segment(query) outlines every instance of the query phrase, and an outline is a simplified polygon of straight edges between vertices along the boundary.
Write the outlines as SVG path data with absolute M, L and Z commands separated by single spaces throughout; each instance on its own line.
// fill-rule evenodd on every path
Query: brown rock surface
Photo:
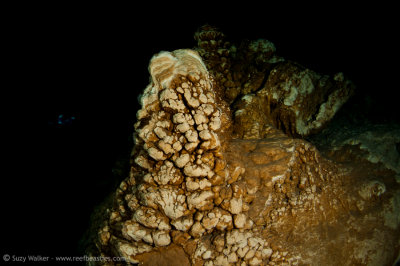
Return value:
M 225 100 L 230 104 L 234 103 L 235 111 L 233 115 L 235 121 L 234 130 L 235 137 L 244 138 L 264 138 L 265 129 L 273 125 L 287 134 L 293 136 L 306 136 L 320 131 L 333 117 L 340 108 L 350 97 L 354 91 L 354 85 L 344 77 L 343 73 L 338 73 L 331 77 L 319 74 L 298 64 L 284 59 L 276 55 L 276 49 L 273 43 L 263 39 L 252 41 L 244 41 L 237 47 L 224 40 L 225 36 L 215 28 L 207 25 L 202 27 L 195 35 L 198 45 L 197 50 L 204 60 L 210 72 L 224 91 Z M 246 117 L 252 117 L 250 121 L 246 121 Z
M 322 129 L 351 94 L 353 85 L 339 74 L 332 78 L 323 76 L 276 56 L 273 44 L 265 40 L 243 43 L 238 49 L 224 40 L 224 35 L 211 26 L 205 26 L 195 36 L 199 46 L 196 50 L 179 50 L 157 54 L 152 58 L 149 68 L 151 80 L 142 97 L 142 109 L 138 112 L 130 175 L 104 205 L 95 213 L 91 230 L 92 239 L 87 251 L 90 256 L 124 257 L 127 262 L 148 265 L 391 265 L 400 253 L 400 186 L 392 170 L 362 159 L 349 163 L 332 155 L 329 159 L 320 153 L 313 144 L 292 136 L 306 135 Z

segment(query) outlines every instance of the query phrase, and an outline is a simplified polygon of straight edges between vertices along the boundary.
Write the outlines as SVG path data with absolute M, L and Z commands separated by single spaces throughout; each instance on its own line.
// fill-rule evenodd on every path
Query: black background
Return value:
M 231 41 L 264 38 L 274 42 L 278 55 L 298 62 L 311 69 L 324 74 L 333 74 L 341 71 L 357 85 L 357 95 L 370 95 L 374 102 L 368 112 L 377 120 L 398 119 L 396 91 L 398 87 L 398 22 L 391 6 L 364 6 L 351 7 L 340 4 L 320 6 L 294 6 L 288 3 L 278 7 L 250 3 L 219 8 L 209 4 L 187 5 L 170 4 L 153 10 L 158 4 L 152 3 L 148 6 L 117 7 L 103 6 L 21 6 L 1 11 L 7 16 L 2 27 L 3 44 L 7 45 L 2 56 L 7 57 L 2 102 L 3 131 L 11 136 L 3 137 L 5 157 L 2 178 L 2 219 L 1 253 L 21 255 L 79 255 L 78 242 L 87 228 L 91 211 L 116 185 L 111 169 L 118 158 L 129 156 L 133 126 L 138 105 L 137 96 L 150 82 L 147 67 L 152 55 L 162 50 L 171 50 L 196 46 L 192 34 L 205 23 L 219 27 Z M 77 118 L 71 124 L 57 125 L 57 119 L 60 114 Z

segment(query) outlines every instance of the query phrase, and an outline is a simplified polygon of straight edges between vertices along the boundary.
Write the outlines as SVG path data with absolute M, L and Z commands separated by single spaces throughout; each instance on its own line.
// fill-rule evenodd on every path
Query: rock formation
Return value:
M 236 111 L 233 115 L 235 122 L 235 137 L 244 138 L 264 138 L 264 130 L 271 125 L 292 136 L 307 136 L 320 130 L 330 121 L 338 110 L 349 98 L 353 94 L 354 86 L 349 80 L 345 79 L 343 73 L 338 73 L 331 77 L 317 73 L 291 61 L 286 62 L 283 58 L 279 57 L 275 54 L 275 46 L 267 40 L 258 40 L 250 42 L 244 42 L 237 48 L 224 40 L 224 35 L 211 26 L 205 26 L 194 35 L 198 43 L 198 50 L 211 73 L 215 78 L 225 95 L 225 99 Z M 251 112 L 253 115 L 242 115 Z M 251 117 L 249 121 L 245 119 Z
M 400 242 L 400 186 L 395 177 L 396 173 L 383 164 L 360 159 L 351 164 L 321 154 L 313 144 L 300 138 L 321 131 L 352 94 L 355 87 L 340 73 L 331 77 L 319 74 L 277 56 L 273 44 L 265 40 L 246 42 L 237 47 L 226 41 L 224 35 L 213 27 L 204 26 L 194 35 L 199 45 L 194 49 L 159 53 L 152 58 L 149 67 L 151 81 L 141 97 L 142 108 L 137 112 L 130 175 L 110 197 L 94 214 L 87 254 L 91 256 L 122 257 L 127 261 L 113 264 L 177 265 L 391 265 L 399 254 Z

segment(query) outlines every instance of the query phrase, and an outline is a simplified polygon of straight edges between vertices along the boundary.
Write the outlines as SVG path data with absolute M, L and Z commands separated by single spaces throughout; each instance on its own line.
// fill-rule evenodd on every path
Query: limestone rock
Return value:
M 230 103 L 237 102 L 234 106 L 234 116 L 235 122 L 234 133 L 241 138 L 263 138 L 267 127 L 271 124 L 292 136 L 306 136 L 319 131 L 329 122 L 340 108 L 350 97 L 354 91 L 354 85 L 344 77 L 343 73 L 338 73 L 331 77 L 319 74 L 296 63 L 285 60 L 277 56 L 275 45 L 267 40 L 245 41 L 240 44 L 238 48 L 225 40 L 225 35 L 212 26 L 205 26 L 196 33 L 195 38 L 198 42 L 198 50 L 210 71 L 223 89 L 225 99 Z
M 336 157 L 347 152 L 353 151 L 353 156 L 367 160 L 372 163 L 382 163 L 386 168 L 395 171 L 400 177 L 400 126 L 397 124 L 373 124 L 369 123 L 357 125 L 346 125 L 344 130 L 338 130 L 339 127 L 344 128 L 337 123 L 322 132 L 317 136 L 311 138 L 316 145 L 320 146 L 322 150 L 326 150 L 328 156 Z M 341 160 L 339 157 L 337 160 Z
M 265 40 L 243 43 L 237 48 L 226 41 L 224 34 L 209 25 L 194 34 L 199 46 L 194 50 L 179 50 L 159 53 L 151 59 L 149 69 L 151 80 L 141 99 L 142 109 L 138 111 L 130 175 L 98 212 L 91 231 L 94 239 L 86 253 L 91 256 L 123 257 L 126 262 L 151 265 L 391 265 L 400 252 L 400 185 L 395 178 L 395 172 L 387 168 L 378 168 L 371 162 L 359 160 L 350 166 L 321 154 L 313 144 L 293 136 L 304 136 L 323 128 L 352 93 L 353 85 L 339 74 L 332 78 L 320 75 L 275 55 L 275 45 Z

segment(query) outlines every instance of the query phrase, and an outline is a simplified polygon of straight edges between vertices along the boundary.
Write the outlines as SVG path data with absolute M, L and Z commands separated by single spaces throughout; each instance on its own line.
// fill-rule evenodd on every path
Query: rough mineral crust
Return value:
M 381 163 L 387 168 L 396 172 L 400 178 L 400 125 L 391 123 L 387 124 L 375 124 L 365 123 L 367 124 L 355 125 L 346 125 L 346 130 L 338 130 L 338 125 L 333 125 L 322 132 L 317 136 L 313 137 L 312 141 L 316 143 L 324 151 L 326 151 L 328 156 L 336 156 L 347 151 L 360 150 L 352 155 L 360 157 L 373 163 Z
M 323 76 L 276 56 L 274 44 L 264 40 L 244 43 L 238 49 L 224 41 L 224 35 L 207 25 L 194 35 L 200 45 L 194 50 L 179 50 L 159 53 L 152 58 L 149 67 L 151 81 L 141 97 L 142 109 L 137 112 L 130 175 L 110 197 L 94 214 L 88 256 L 123 257 L 126 261 L 120 265 L 139 263 L 145 265 L 391 265 L 399 254 L 400 244 L 400 184 L 396 182 L 394 170 L 361 159 L 351 165 L 327 159 L 310 143 L 292 136 L 303 136 L 322 128 L 351 94 L 352 85 L 339 74 L 332 78 Z M 105 263 L 118 265 L 118 261 Z
M 234 130 L 235 136 L 241 138 L 264 138 L 265 130 L 271 124 L 291 136 L 306 136 L 319 131 L 332 119 L 335 114 L 354 92 L 354 86 L 351 81 L 347 80 L 341 72 L 331 77 L 319 74 L 296 63 L 289 61 L 277 56 L 275 46 L 267 40 L 246 41 L 240 44 L 239 48 L 226 41 L 223 34 L 211 26 L 204 26 L 194 35 L 199 45 L 197 49 L 205 61 L 208 68 L 223 89 L 226 101 L 233 103 L 236 111 L 233 115 L 235 121 Z M 245 119 L 251 117 L 250 121 Z

